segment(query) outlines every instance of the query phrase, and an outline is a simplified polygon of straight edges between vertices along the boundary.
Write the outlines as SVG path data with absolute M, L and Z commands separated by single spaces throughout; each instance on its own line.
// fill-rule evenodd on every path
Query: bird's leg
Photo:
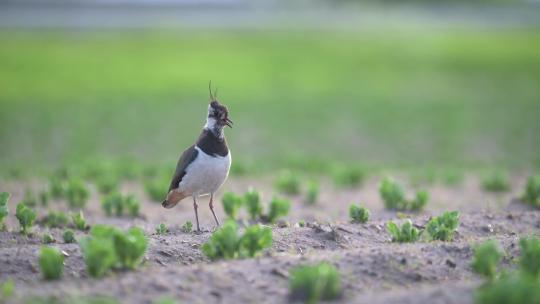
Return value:
M 220 225 L 220 223 L 215 213 L 213 206 L 213 193 L 211 193 L 210 196 L 209 207 L 212 213 L 215 220 L 217 226 L 219 227 Z
M 195 213 L 197 229 L 197 233 L 198 232 L 202 231 L 200 230 L 198 214 L 198 206 L 196 196 L 193 196 L 193 204 Z

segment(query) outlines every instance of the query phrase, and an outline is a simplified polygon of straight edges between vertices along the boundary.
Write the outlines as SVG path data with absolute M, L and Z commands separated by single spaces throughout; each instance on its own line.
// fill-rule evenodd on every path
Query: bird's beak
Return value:
M 225 119 L 225 123 L 228 127 L 232 128 L 233 123 L 232 120 L 231 121 L 228 117 Z

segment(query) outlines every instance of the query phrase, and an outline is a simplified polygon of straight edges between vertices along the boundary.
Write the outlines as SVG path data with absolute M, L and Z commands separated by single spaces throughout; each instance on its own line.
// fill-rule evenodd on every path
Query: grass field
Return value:
M 209 79 L 218 87 L 220 100 L 229 106 L 235 125 L 227 134 L 235 161 L 267 168 L 280 167 L 294 160 L 309 161 L 353 162 L 374 167 L 457 167 L 462 168 L 495 167 L 526 169 L 540 165 L 540 85 L 540 32 L 532 30 L 483 31 L 325 32 L 73 32 L 30 32 L 0 31 L 0 162 L 3 167 L 47 166 L 91 159 L 134 159 L 153 164 L 173 164 L 183 147 L 193 142 L 204 122 Z

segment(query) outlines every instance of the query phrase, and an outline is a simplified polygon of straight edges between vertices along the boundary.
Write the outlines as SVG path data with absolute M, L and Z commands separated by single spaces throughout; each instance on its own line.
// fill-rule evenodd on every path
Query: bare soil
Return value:
M 58 241 L 53 245 L 66 253 L 64 276 L 61 281 L 47 282 L 41 278 L 37 261 L 44 227 L 36 226 L 33 235 L 24 238 L 18 231 L 18 225 L 13 215 L 16 203 L 21 200 L 26 186 L 12 182 L 3 182 L 0 190 L 12 192 L 10 203 L 11 213 L 7 222 L 9 230 L 0 234 L 0 282 L 10 278 L 16 282 L 16 296 L 10 300 L 14 303 L 24 302 L 30 296 L 49 297 L 64 301 L 70 297 L 89 296 L 111 296 L 123 303 L 152 303 L 165 295 L 183 303 L 288 303 L 288 271 L 292 266 L 320 261 L 326 261 L 336 265 L 342 274 L 343 296 L 337 303 L 472 303 L 474 288 L 483 281 L 471 271 L 472 246 L 486 239 L 497 239 L 507 252 L 503 262 L 510 268 L 518 254 L 517 242 L 520 236 L 540 233 L 540 212 L 528 209 L 512 198 L 518 197 L 525 181 L 524 176 L 515 176 L 513 180 L 512 191 L 502 194 L 487 193 L 482 191 L 476 178 L 468 177 L 458 186 L 432 185 L 424 186 L 432 196 L 425 212 L 407 215 L 416 225 L 422 226 L 433 216 L 447 210 L 460 210 L 461 222 L 456 238 L 451 242 L 419 242 L 412 244 L 396 244 L 391 242 L 385 226 L 389 219 L 400 221 L 396 212 L 385 210 L 378 194 L 377 177 L 354 189 L 338 189 L 326 182 L 322 186 L 319 202 L 314 205 L 306 205 L 301 196 L 290 197 L 294 205 L 285 222 L 273 227 L 274 245 L 259 258 L 211 262 L 201 252 L 200 247 L 209 237 L 213 228 L 213 220 L 204 200 L 200 202 L 202 233 L 183 233 L 180 227 L 187 220 L 194 221 L 192 202 L 187 199 L 174 209 L 167 210 L 147 199 L 139 183 L 124 184 L 124 190 L 138 196 L 142 201 L 142 216 L 134 219 L 126 217 L 106 217 L 100 209 L 99 198 L 95 191 L 85 210 L 85 215 L 89 224 L 107 223 L 126 228 L 135 225 L 144 229 L 149 237 L 149 247 L 142 266 L 134 272 L 114 272 L 102 279 L 88 278 L 78 244 L 64 244 L 61 237 L 62 229 L 49 229 Z M 228 181 L 224 189 L 242 192 L 253 186 L 262 190 L 265 202 L 272 196 L 271 179 L 262 177 L 256 180 L 235 178 Z M 372 211 L 372 219 L 366 224 L 355 224 L 348 222 L 348 207 L 351 202 L 360 202 Z M 171 229 L 166 235 L 155 235 L 155 227 L 162 222 Z M 67 210 L 63 202 L 51 202 L 48 209 Z M 39 182 L 33 182 L 30 187 L 37 189 L 45 186 Z M 223 216 L 219 196 L 216 200 L 219 215 Z M 298 227 L 299 220 L 306 220 L 307 227 Z M 46 208 L 40 207 L 39 218 L 46 214 Z M 77 238 L 86 233 L 78 231 Z

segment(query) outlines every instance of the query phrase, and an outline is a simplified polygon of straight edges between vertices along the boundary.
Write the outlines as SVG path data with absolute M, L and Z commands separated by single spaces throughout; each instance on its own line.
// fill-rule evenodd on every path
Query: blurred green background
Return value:
M 478 28 L 427 28 L 379 29 L 373 27 L 363 30 L 292 29 L 288 30 L 232 29 L 153 29 L 132 30 L 0 29 L 0 165 L 4 168 L 48 167 L 92 160 L 131 160 L 147 164 L 173 164 L 184 148 L 193 143 L 204 123 L 208 98 L 209 80 L 218 88 L 218 98 L 229 107 L 234 129 L 226 131 L 235 162 L 269 170 L 299 162 L 308 167 L 324 162 L 343 162 L 383 168 L 450 167 L 468 168 L 499 167 L 514 169 L 539 168 L 540 161 L 540 31 L 534 27 L 492 29 Z

